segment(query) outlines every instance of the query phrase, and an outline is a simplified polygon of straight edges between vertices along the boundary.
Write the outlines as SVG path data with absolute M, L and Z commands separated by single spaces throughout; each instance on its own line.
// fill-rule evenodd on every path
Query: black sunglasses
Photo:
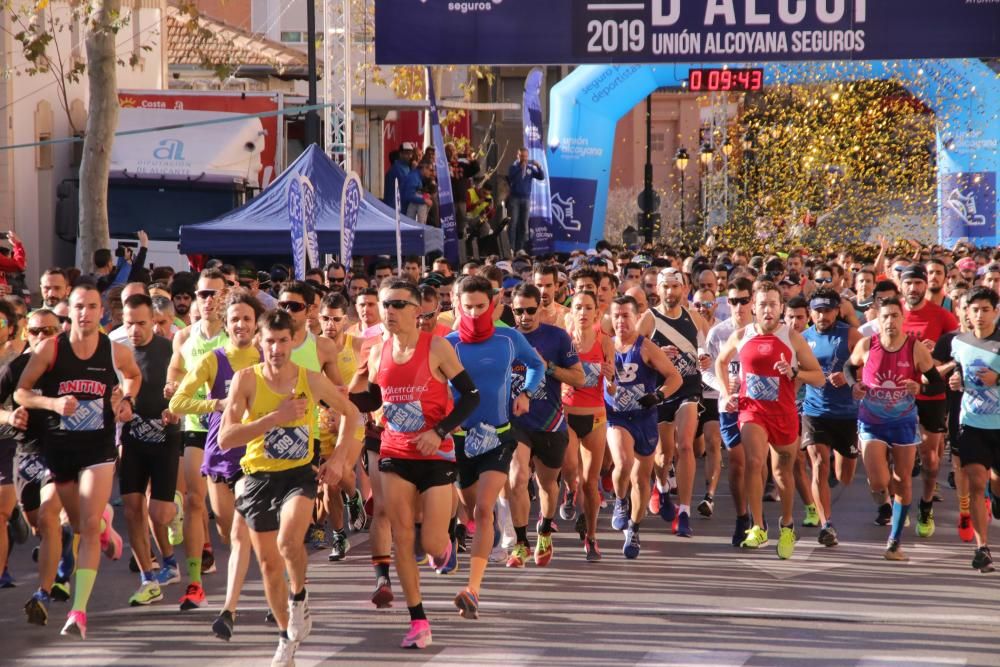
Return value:
M 537 306 L 533 307 L 514 308 L 512 309 L 513 313 L 518 316 L 525 314 L 531 315 L 535 315 L 538 311 L 538 307 Z
M 215 296 L 218 292 L 218 290 L 210 289 L 206 289 L 202 290 L 198 290 L 195 295 L 199 298 L 207 300 Z
M 748 297 L 741 297 L 733 298 L 731 297 L 727 299 L 729 305 L 734 306 L 743 305 L 747 305 L 751 303 L 751 297 L 747 296 Z
M 332 321 L 336 323 L 339 323 L 345 319 L 345 316 L 321 316 L 320 319 L 322 321 Z
M 386 300 L 382 301 L 383 308 L 388 309 L 402 310 L 409 306 L 417 306 L 418 304 L 405 299 L 395 299 L 391 300 Z
M 422 313 L 418 315 L 418 319 L 425 320 L 429 320 L 437 318 L 438 314 L 438 310 L 436 308 L 435 310 L 427 313 Z
M 34 336 L 44 335 L 47 336 L 54 336 L 57 332 L 57 327 L 29 327 L 27 330 L 28 334 Z
M 58 315 L 56 316 L 60 324 L 61 325 L 65 324 L 70 323 L 70 318 L 67 316 L 62 316 Z
M 279 301 L 278 306 L 283 310 L 296 313 L 304 311 L 307 307 L 305 303 L 294 301 Z

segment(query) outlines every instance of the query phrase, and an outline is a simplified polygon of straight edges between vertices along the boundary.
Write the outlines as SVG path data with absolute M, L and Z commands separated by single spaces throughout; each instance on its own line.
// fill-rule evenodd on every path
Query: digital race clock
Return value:
M 763 69 L 758 68 L 744 69 L 697 68 L 689 69 L 688 90 L 695 92 L 755 92 L 763 89 Z

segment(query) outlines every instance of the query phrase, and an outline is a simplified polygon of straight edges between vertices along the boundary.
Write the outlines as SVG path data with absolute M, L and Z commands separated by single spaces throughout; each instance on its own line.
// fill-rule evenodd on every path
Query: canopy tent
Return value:
M 207 222 L 185 225 L 180 228 L 180 251 L 185 254 L 232 255 L 271 255 L 291 253 L 291 229 L 288 208 L 288 183 L 303 176 L 311 182 L 316 194 L 316 226 L 320 252 L 339 255 L 340 241 L 341 197 L 346 173 L 315 145 L 311 146 L 256 197 L 241 207 Z M 354 237 L 353 256 L 396 253 L 395 212 L 369 193 L 365 192 Z M 443 249 L 443 235 L 440 229 L 420 224 L 409 218 L 401 217 L 402 252 L 407 255 L 423 255 Z

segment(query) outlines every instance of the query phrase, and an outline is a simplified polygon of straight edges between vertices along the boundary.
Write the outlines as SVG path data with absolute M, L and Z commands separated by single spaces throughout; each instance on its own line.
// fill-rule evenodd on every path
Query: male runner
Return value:
M 132 420 L 123 425 L 121 433 L 121 460 L 119 468 L 119 484 L 126 517 L 130 545 L 140 571 L 140 588 L 128 599 L 131 606 L 148 605 L 163 599 L 163 595 L 153 570 L 149 533 L 150 519 L 164 531 L 176 514 L 175 496 L 181 443 L 177 417 L 169 411 L 162 392 L 171 355 L 171 343 L 167 339 L 153 334 L 151 298 L 142 294 L 133 294 L 124 300 L 123 325 L 142 377 L 141 388 L 136 396 Z M 149 489 L 148 506 L 146 495 Z
M 86 607 L 93 588 L 102 547 L 120 557 L 121 543 L 112 532 L 109 501 L 117 451 L 115 444 L 115 420 L 125 422 L 132 418 L 132 398 L 140 390 L 141 374 L 129 348 L 112 343 L 99 329 L 102 311 L 100 295 L 94 285 L 80 284 L 70 294 L 71 331 L 41 343 L 22 373 L 13 399 L 26 409 L 46 410 L 41 439 L 43 455 L 61 501 L 76 532 L 80 535 L 76 570 L 73 585 L 73 605 L 62 631 L 63 635 L 86 637 Z M 119 384 L 118 372 L 122 375 L 123 396 L 113 395 Z
M 0 423 L 0 572 L 9 577 L 7 566 L 10 546 L 8 524 L 17 504 L 17 496 L 15 486 L 14 461 L 18 442 L 28 422 L 27 410 L 17 408 L 9 404 L 10 394 L 4 399 L 8 404 L 4 406 L 9 414 Z M 0 301 L 0 342 L 5 343 L 16 336 L 17 329 L 17 313 L 13 305 L 6 301 Z M 11 360 L 23 353 L 11 351 L 3 355 L 12 354 Z M 9 360 L 3 359 L 0 363 L 7 364 Z
M 957 335 L 952 344 L 952 354 L 960 369 L 950 377 L 951 389 L 963 390 L 959 442 L 962 468 L 968 481 L 969 493 L 973 499 L 970 508 L 977 546 L 971 566 L 981 572 L 993 572 L 994 566 L 988 543 L 988 531 L 990 520 L 985 504 L 980 501 L 989 487 L 993 502 L 993 515 L 998 514 L 997 497 L 1000 493 L 1000 388 L 997 383 L 1000 376 L 1000 330 L 997 326 L 997 306 L 1000 299 L 995 291 L 988 287 L 981 286 L 972 289 L 968 296 L 968 317 L 972 325 L 972 332 Z
M 715 289 L 702 278 L 701 286 L 695 294 L 692 303 L 695 310 L 704 319 L 706 328 L 704 352 L 699 363 L 702 377 L 702 399 L 699 406 L 698 426 L 696 431 L 695 448 L 696 458 L 703 454 L 705 459 L 705 493 L 697 507 L 698 513 L 707 518 L 714 514 L 714 500 L 721 474 L 722 442 L 719 424 L 718 392 L 707 383 L 704 376 L 714 367 L 714 359 L 707 351 L 707 333 L 720 321 L 714 316 L 717 310 L 725 313 L 723 319 L 728 318 L 730 312 L 725 296 L 717 297 Z M 707 270 L 700 275 L 710 274 L 715 278 L 715 272 Z M 725 304 L 725 311 L 720 310 Z
M 206 530 L 206 505 L 207 483 L 201 471 L 207 435 L 207 416 L 188 414 L 182 424 L 182 441 L 184 449 L 182 462 L 185 488 L 183 529 L 188 585 L 180 601 L 181 611 L 195 609 L 206 602 L 205 592 L 201 584 L 202 573 L 214 571 L 214 557 Z M 164 391 L 164 396 L 170 399 L 189 371 L 194 369 L 202 357 L 225 344 L 227 340 L 223 319 L 223 309 L 227 294 L 226 279 L 218 269 L 205 269 L 200 275 L 195 293 L 200 320 L 176 333 L 172 341 L 173 350 Z M 194 397 L 198 400 L 206 400 L 208 388 L 201 386 Z M 164 568 L 163 573 L 173 579 L 170 568 Z
M 802 334 L 811 349 L 825 374 L 826 382 L 820 389 L 806 384 L 802 412 L 802 444 L 808 448 L 812 466 L 812 489 L 822 524 L 817 540 L 825 546 L 835 546 L 839 541 L 833 524 L 829 480 L 831 451 L 835 452 L 834 472 L 837 480 L 846 486 L 853 480 L 859 451 L 857 444 L 857 406 L 843 373 L 843 366 L 861 337 L 853 327 L 837 319 L 840 308 L 841 298 L 833 289 L 822 287 L 813 292 L 809 304 L 813 325 Z
M 800 525 L 806 527 L 819 527 L 822 523 L 813 496 L 811 479 L 806 464 L 806 448 L 800 439 L 800 448 L 796 453 L 793 469 L 795 488 L 804 505 L 805 514 Z M 803 295 L 797 295 L 786 300 L 783 321 L 791 329 L 803 335 L 809 325 L 809 302 Z M 774 501 L 773 466 L 769 462 L 764 494 L 765 501 Z M 802 405 L 805 398 L 806 387 L 804 383 L 796 382 L 796 406 L 801 424 Z M 801 425 L 798 432 L 801 436 Z M 831 284 L 828 282 L 819 284 Z
M 378 467 L 382 474 L 382 487 L 396 551 L 396 567 L 410 616 L 410 629 L 400 645 L 404 648 L 425 648 L 432 643 L 431 631 L 422 603 L 418 569 L 414 551 L 416 513 L 421 515 L 421 549 L 428 554 L 440 554 L 433 564 L 447 562 L 453 545 L 448 532 L 456 470 L 454 446 L 450 434 L 476 409 L 480 394 L 449 343 L 417 328 L 420 293 L 412 283 L 396 281 L 386 286 L 380 293 L 388 337 L 372 345 L 366 368 L 357 373 L 350 387 L 350 399 L 363 411 L 372 412 L 383 406 L 381 454 Z M 448 381 L 461 393 L 453 408 Z
M 911 501 L 912 487 L 912 468 L 919 439 L 917 428 L 917 409 L 914 398 L 921 390 L 921 373 L 925 374 L 930 381 L 941 380 L 929 352 L 914 336 L 905 335 L 903 310 L 898 298 L 887 297 L 881 300 L 878 311 L 879 335 L 859 339 L 845 368 L 845 377 L 854 387 L 854 396 L 861 398 L 858 413 L 858 431 L 865 467 L 873 493 L 881 493 L 891 489 L 894 494 L 890 532 L 884 557 L 888 560 L 902 561 L 909 560 L 899 545 Z M 857 370 L 863 367 L 862 378 L 857 382 Z M 891 456 L 892 465 L 890 474 L 889 461 Z
M 326 376 L 292 363 L 293 323 L 287 312 L 278 310 L 267 313 L 260 321 L 260 339 L 264 362 L 236 372 L 222 417 L 218 443 L 221 448 L 247 447 L 240 464 L 245 474 L 236 484 L 236 508 L 246 521 L 264 581 L 265 594 L 281 634 L 271 667 L 292 666 L 298 644 L 310 634 L 312 623 L 305 586 L 307 558 L 304 539 L 311 517 L 318 479 L 334 485 L 360 453 L 361 443 L 353 436 L 361 422 L 359 413 L 346 397 Z M 341 446 L 318 470 L 313 466 L 316 436 L 312 415 L 321 404 L 343 416 L 339 435 Z
M 776 481 L 780 490 L 782 512 L 777 550 L 780 559 L 791 558 L 796 540 L 792 516 L 794 497 L 793 467 L 798 448 L 798 417 L 795 401 L 795 380 L 821 387 L 826 378 L 802 336 L 781 322 L 782 302 L 778 286 L 768 281 L 761 281 L 754 288 L 754 308 L 755 322 L 733 333 L 720 351 L 716 364 L 716 376 L 725 377 L 731 359 L 738 356 L 740 365 L 740 388 L 737 396 L 726 383 L 721 386 L 720 401 L 727 411 L 739 410 L 741 443 L 746 447 L 745 487 L 753 523 L 741 545 L 747 548 L 759 548 L 767 544 L 768 539 L 763 512 L 763 473 L 769 448 Z
M 555 298 L 559 280 L 559 271 L 557 267 L 551 264 L 536 262 L 532 271 L 533 285 L 539 289 L 541 296 L 541 301 L 539 311 L 539 321 L 544 324 L 557 326 L 565 329 L 566 317 L 569 312 L 568 308 L 559 303 Z
M 530 547 L 527 537 L 527 528 L 530 505 L 528 482 L 533 466 L 538 482 L 541 517 L 537 528 L 538 536 L 534 557 L 536 565 L 545 566 L 550 562 L 553 552 L 551 532 L 559 497 L 558 477 L 569 442 L 567 423 L 561 396 L 563 383 L 579 388 L 584 385 L 585 375 L 573 343 L 568 334 L 559 327 L 541 322 L 542 292 L 534 285 L 522 283 L 513 289 L 513 312 L 517 327 L 545 363 L 545 375 L 538 389 L 529 396 L 529 407 L 526 413 L 513 419 L 518 440 L 510 467 L 510 508 L 517 542 L 507 562 L 508 567 L 523 567 L 528 558 Z M 516 400 L 525 385 L 527 366 L 519 361 L 514 364 L 511 398 Z
M 467 587 L 456 595 L 454 602 L 463 618 L 478 619 L 479 594 L 489 555 L 493 545 L 494 506 L 506 482 L 517 441 L 508 417 L 525 415 L 529 409 L 531 395 L 538 391 L 546 369 L 543 361 L 521 333 L 514 329 L 494 326 L 494 311 L 500 301 L 488 279 L 476 276 L 462 278 L 459 287 L 459 326 L 445 338 L 454 347 L 459 360 L 479 389 L 480 405 L 462 422 L 461 429 L 455 435 L 455 449 L 458 466 L 458 484 L 465 508 L 476 522 L 476 530 L 470 552 L 470 572 Z M 519 394 L 512 395 L 512 371 L 519 363 L 525 366 L 524 382 Z M 551 520 L 543 529 L 551 530 Z M 554 504 L 546 508 L 554 513 Z
M 246 447 L 239 447 L 223 450 L 219 446 L 218 437 L 222 413 L 225 409 L 232 380 L 236 372 L 261 362 L 261 353 L 254 344 L 258 321 L 264 312 L 263 306 L 253 297 L 244 292 L 236 292 L 229 297 L 224 313 L 227 338 L 224 345 L 204 355 L 185 377 L 170 400 L 170 410 L 177 415 L 207 415 L 209 426 L 201 471 L 210 480 L 208 491 L 220 534 L 231 546 L 227 571 L 227 594 L 222 610 L 213 623 L 213 634 L 227 642 L 232 636 L 240 594 L 249 564 L 251 547 L 248 529 L 243 518 L 235 509 L 235 484 L 244 476 L 240 463 Z M 205 386 L 208 390 L 206 399 L 195 398 Z
M 656 406 L 682 388 L 683 379 L 664 351 L 637 331 L 637 305 L 632 297 L 624 296 L 612 301 L 611 318 L 615 333 L 615 378 L 613 386 L 605 386 L 605 400 L 608 417 L 608 443 L 614 462 L 613 480 L 616 498 L 611 527 L 624 531 L 623 555 L 629 559 L 637 558 L 640 550 L 639 529 L 650 495 L 650 481 L 657 444 Z M 661 375 L 665 380 L 658 384 Z

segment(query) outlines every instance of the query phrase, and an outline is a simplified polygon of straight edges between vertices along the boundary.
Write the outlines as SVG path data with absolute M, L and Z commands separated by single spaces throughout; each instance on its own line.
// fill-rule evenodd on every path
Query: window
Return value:
M 524 77 L 505 77 L 501 79 L 502 88 L 501 93 L 503 102 L 508 103 L 514 103 L 518 105 L 518 109 L 504 109 L 502 112 L 502 121 L 521 124 L 522 120 L 522 113 L 521 106 L 523 101 L 524 87 Z
M 280 41 L 286 43 L 304 43 L 306 40 L 304 31 L 282 31 L 280 34 Z
M 54 115 L 50 104 L 43 100 L 37 104 L 34 116 L 35 134 L 35 139 L 38 143 L 53 139 L 53 131 Z M 35 146 L 36 169 L 40 170 L 53 168 L 54 164 L 53 144 L 44 144 Z

